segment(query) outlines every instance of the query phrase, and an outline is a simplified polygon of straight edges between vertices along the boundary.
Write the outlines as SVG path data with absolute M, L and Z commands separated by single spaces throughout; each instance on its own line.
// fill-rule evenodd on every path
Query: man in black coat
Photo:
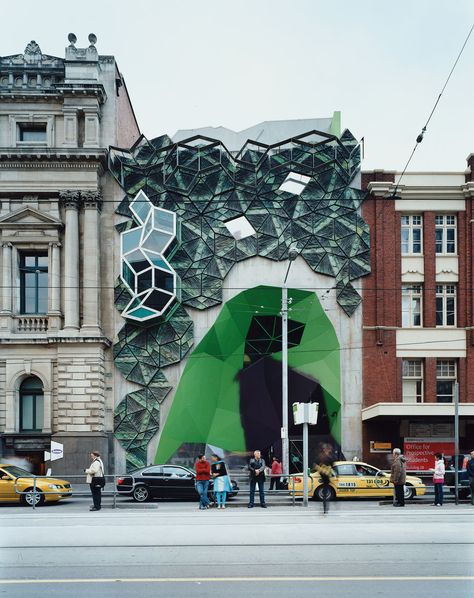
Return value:
M 248 508 L 253 508 L 254 504 L 254 499 L 256 486 L 258 485 L 259 493 L 260 505 L 262 508 L 266 508 L 264 491 L 265 473 L 265 469 L 266 465 L 264 460 L 261 456 L 261 452 L 258 450 L 254 450 L 254 457 L 250 459 L 249 465 L 250 477 L 250 496 Z

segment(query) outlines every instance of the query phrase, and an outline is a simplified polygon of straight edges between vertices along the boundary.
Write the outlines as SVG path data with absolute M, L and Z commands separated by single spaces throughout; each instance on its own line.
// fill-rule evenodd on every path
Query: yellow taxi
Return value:
M 384 498 L 393 496 L 393 485 L 390 481 L 390 475 L 371 465 L 358 461 L 338 461 L 333 464 L 334 477 L 331 477 L 328 499 L 352 497 Z M 417 496 L 423 496 L 426 491 L 426 487 L 420 478 L 413 476 L 407 475 L 405 487 L 405 499 L 409 500 Z M 325 489 L 318 473 L 312 473 L 308 480 L 309 495 L 318 500 L 323 500 Z M 297 497 L 303 495 L 303 476 L 300 474 L 294 477 L 294 492 Z M 290 480 L 289 489 L 293 492 L 292 482 Z
M 54 478 L 36 478 L 36 485 L 37 495 L 34 494 L 34 476 L 29 472 L 19 467 L 12 465 L 0 463 L 0 502 L 13 502 L 31 506 L 35 501 L 35 506 L 39 506 L 47 502 L 56 502 L 64 498 L 70 497 L 72 494 L 71 484 L 67 481 Z

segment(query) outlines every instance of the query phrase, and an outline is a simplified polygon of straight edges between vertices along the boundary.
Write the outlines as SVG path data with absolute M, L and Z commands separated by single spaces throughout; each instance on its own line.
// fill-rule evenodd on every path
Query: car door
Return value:
M 18 500 L 20 496 L 15 493 L 14 484 L 15 480 L 3 470 L 0 468 L 0 501 L 11 501 Z
M 164 476 L 164 484 L 166 485 L 169 498 L 188 498 L 196 496 L 194 475 L 188 470 L 182 467 L 176 466 L 163 466 Z
M 380 470 L 364 463 L 356 463 L 355 466 L 357 474 L 359 478 L 359 489 L 357 495 L 376 498 L 384 495 L 383 490 L 383 479 L 378 475 Z
M 334 466 L 334 470 L 336 474 L 336 478 L 334 482 L 336 489 L 337 496 L 342 497 L 354 495 L 358 495 L 360 487 L 360 480 L 354 465 L 349 463 L 345 463 Z
M 144 483 L 148 489 L 152 498 L 167 498 L 167 487 L 164 481 L 164 474 L 162 466 L 153 466 L 142 471 L 140 477 L 135 477 L 135 484 Z

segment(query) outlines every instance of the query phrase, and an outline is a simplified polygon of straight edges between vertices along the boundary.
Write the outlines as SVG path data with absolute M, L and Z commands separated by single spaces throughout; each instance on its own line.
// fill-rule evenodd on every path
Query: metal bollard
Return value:
M 36 508 L 36 501 L 37 491 L 36 486 L 37 480 L 36 475 L 33 479 L 33 504 L 32 506 L 34 511 Z

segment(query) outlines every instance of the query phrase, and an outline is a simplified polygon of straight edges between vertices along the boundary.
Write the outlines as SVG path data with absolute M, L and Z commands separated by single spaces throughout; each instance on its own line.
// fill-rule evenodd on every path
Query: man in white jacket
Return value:
M 86 481 L 90 486 L 93 502 L 93 506 L 89 507 L 91 511 L 97 511 L 101 509 L 101 494 L 102 486 L 96 478 L 104 478 L 105 475 L 104 470 L 104 466 L 98 451 L 94 451 L 90 453 L 91 463 L 90 467 L 83 470 L 87 475 Z

